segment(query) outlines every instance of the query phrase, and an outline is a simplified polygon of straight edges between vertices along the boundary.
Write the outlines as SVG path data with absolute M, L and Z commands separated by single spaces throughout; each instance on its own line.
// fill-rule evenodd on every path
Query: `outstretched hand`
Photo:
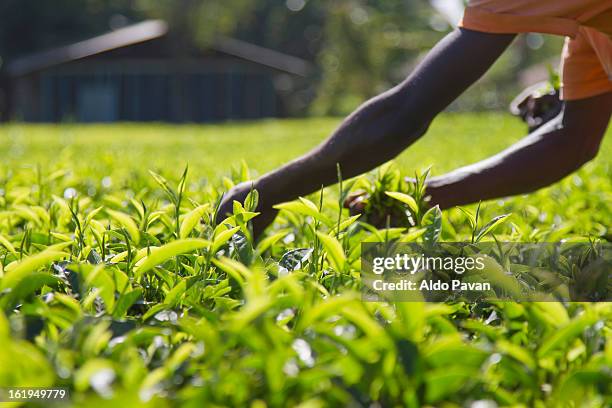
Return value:
M 253 190 L 258 190 L 256 186 L 256 182 L 250 181 L 243 182 L 235 186 L 224 195 L 219 206 L 215 222 L 218 224 L 233 214 L 233 204 L 235 200 L 243 204 L 249 193 Z M 274 219 L 278 211 L 270 207 L 266 207 L 263 202 L 265 200 L 260 191 L 260 200 L 255 211 L 261 213 L 252 220 L 252 222 L 254 239 L 257 240 L 264 231 Z

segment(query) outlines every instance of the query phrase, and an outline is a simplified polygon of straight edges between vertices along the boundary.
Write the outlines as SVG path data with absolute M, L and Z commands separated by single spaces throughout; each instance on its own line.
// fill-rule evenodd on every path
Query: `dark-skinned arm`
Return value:
M 252 188 L 260 192 L 260 204 L 258 209 L 262 214 L 253 221 L 256 235 L 271 222 L 276 212 L 271 207 L 280 202 L 287 201 L 309 194 L 322 187 L 336 182 L 338 163 L 341 167 L 343 176 L 349 178 L 370 170 L 393 158 L 423 135 L 433 118 L 483 75 L 516 37 L 512 34 L 489 34 L 462 29 L 458 29 L 448 35 L 435 46 L 407 79 L 395 87 L 365 103 L 345 119 L 338 129 L 323 143 L 305 155 L 251 182 L 242 183 L 230 191 L 223 199 L 219 209 L 219 219 L 231 213 L 233 200 L 242 201 Z
M 431 202 L 443 208 L 472 203 L 481 200 L 503 197 L 531 192 L 555 182 L 570 174 L 595 157 L 608 125 L 612 112 L 612 93 L 606 93 L 594 97 L 566 102 L 564 110 L 560 115 L 517 143 L 500 153 L 482 161 L 431 179 L 428 184 L 427 191 L 432 197 Z

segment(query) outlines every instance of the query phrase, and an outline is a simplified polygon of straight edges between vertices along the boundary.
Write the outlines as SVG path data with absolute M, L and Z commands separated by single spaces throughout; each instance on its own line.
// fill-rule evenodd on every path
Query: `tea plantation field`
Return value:
M 0 133 L 0 387 L 66 387 L 71 397 L 61 403 L 70 406 L 220 406 L 491 407 L 603 407 L 612 405 L 612 303 L 410 303 L 362 302 L 360 290 L 360 243 L 370 241 L 420 241 L 425 233 L 440 241 L 465 241 L 483 231 L 482 239 L 523 242 L 574 240 L 610 241 L 612 237 L 612 138 L 609 133 L 597 159 L 562 182 L 533 194 L 483 203 L 476 218 L 476 206 L 426 214 L 416 192 L 408 190 L 400 178 L 433 165 L 433 175 L 486 157 L 521 137 L 525 127 L 515 119 L 499 114 L 444 115 L 435 121 L 429 133 L 388 167 L 339 186 L 285 206 L 265 237 L 254 243 L 248 226 L 257 196 L 234 206 L 234 215 L 218 225 L 213 222 L 217 201 L 232 185 L 275 167 L 316 145 L 340 122 L 336 119 L 314 119 L 202 126 L 153 124 L 81 125 L 2 125 Z M 416 196 L 416 226 L 376 229 L 339 206 L 349 187 L 384 196 L 386 191 L 402 191 Z M 482 231 L 488 220 L 510 213 L 493 230 Z M 49 406 L 48 402 L 29 402 L 28 406 Z

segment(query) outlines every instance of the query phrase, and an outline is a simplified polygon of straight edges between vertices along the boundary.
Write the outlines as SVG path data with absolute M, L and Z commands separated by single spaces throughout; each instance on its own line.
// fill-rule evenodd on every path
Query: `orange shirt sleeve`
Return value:
M 594 47 L 602 45 L 592 43 L 587 35 L 581 30 L 577 36 L 573 39 L 567 38 L 566 41 L 563 54 L 562 73 L 562 99 L 567 100 L 582 99 L 612 91 L 612 80 L 604 68 L 601 56 L 602 50 L 598 50 Z

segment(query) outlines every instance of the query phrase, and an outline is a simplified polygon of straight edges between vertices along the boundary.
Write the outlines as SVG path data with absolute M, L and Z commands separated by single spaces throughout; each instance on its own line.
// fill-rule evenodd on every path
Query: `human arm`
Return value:
M 273 205 L 309 194 L 336 181 L 336 165 L 340 165 L 344 177 L 349 178 L 369 170 L 393 158 L 420 137 L 426 130 L 433 118 L 474 82 L 482 76 L 513 40 L 513 34 L 490 34 L 461 29 L 457 29 L 448 35 L 434 47 L 408 78 L 395 87 L 368 101 L 347 117 L 336 131 L 320 145 L 303 156 L 271 172 L 252 182 L 242 183 L 229 192 L 220 204 L 219 215 L 224 216 L 231 212 L 233 200 L 243 200 L 252 187 L 260 192 L 260 204 L 258 209 L 263 214 L 253 221 L 257 235 L 274 217 Z
M 555 182 L 571 173 L 595 157 L 608 125 L 612 112 L 612 93 L 609 92 L 589 98 L 567 101 L 561 114 L 509 148 L 492 157 L 429 180 L 427 190 L 433 204 L 437 204 L 444 208 L 472 203 L 477 201 L 526 193 L 531 192 Z

